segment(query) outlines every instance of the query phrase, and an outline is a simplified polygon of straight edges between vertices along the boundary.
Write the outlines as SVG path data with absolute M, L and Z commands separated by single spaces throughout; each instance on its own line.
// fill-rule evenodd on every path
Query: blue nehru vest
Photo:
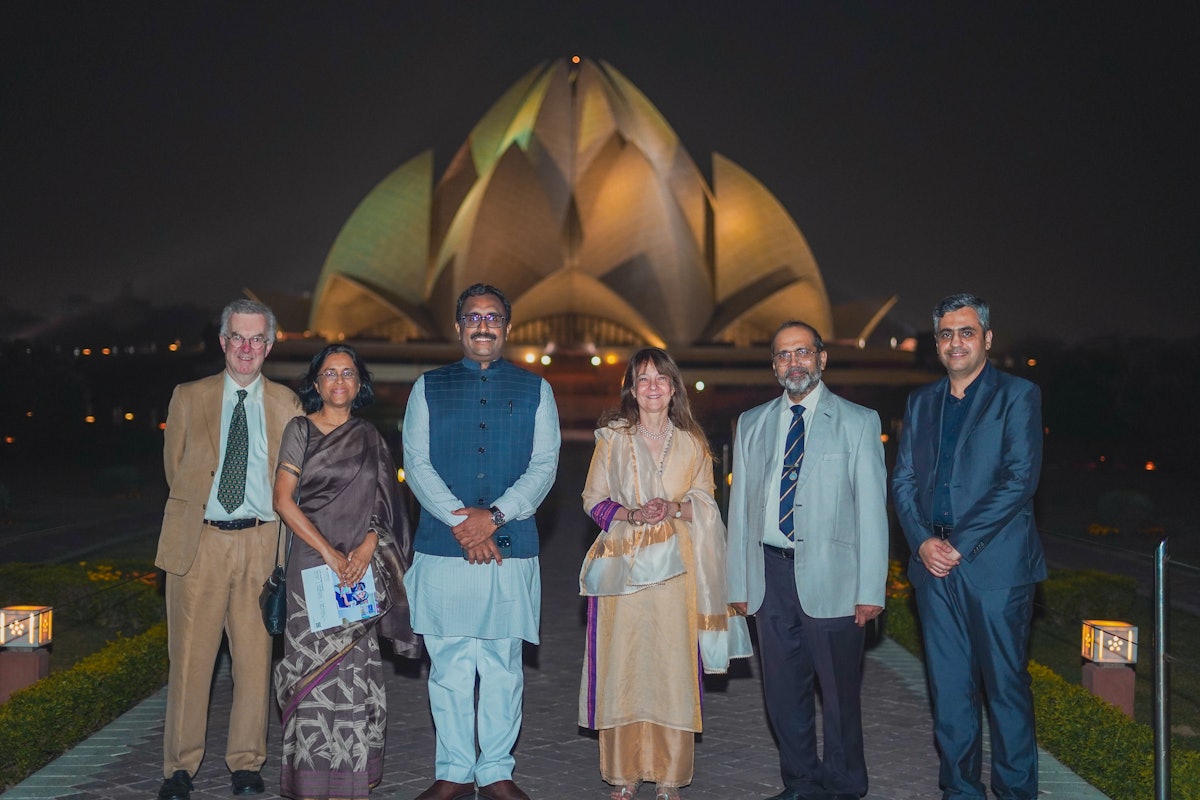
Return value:
M 489 508 L 528 468 L 532 452 L 536 413 L 540 402 L 541 378 L 502 359 L 492 362 L 486 370 L 467 358 L 424 374 L 424 393 L 429 415 L 430 464 L 454 494 L 468 507 Z M 462 556 L 463 552 L 448 526 L 422 508 L 414 542 L 415 551 L 440 556 Z M 512 557 L 527 558 L 539 555 L 538 535 L 534 517 L 508 521 L 499 531 L 511 537 Z

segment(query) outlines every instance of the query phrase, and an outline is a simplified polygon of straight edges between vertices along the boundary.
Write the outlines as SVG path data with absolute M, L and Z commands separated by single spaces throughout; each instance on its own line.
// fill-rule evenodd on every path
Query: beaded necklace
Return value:
M 662 449 L 660 457 L 656 466 L 657 472 L 661 477 L 665 468 L 665 464 L 672 444 L 674 428 L 673 423 L 668 419 L 667 424 L 661 432 L 656 434 L 651 432 L 647 429 L 639 422 L 637 426 L 639 433 L 648 439 L 656 441 L 665 439 Z
M 652 432 L 639 422 L 636 427 L 640 434 L 651 440 L 658 441 L 667 437 L 672 431 L 674 426 L 669 417 L 667 423 L 663 430 L 657 433 Z

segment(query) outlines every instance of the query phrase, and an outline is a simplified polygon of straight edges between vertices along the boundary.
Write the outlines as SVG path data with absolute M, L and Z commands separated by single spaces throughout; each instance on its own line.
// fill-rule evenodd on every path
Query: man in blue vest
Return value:
M 540 606 L 539 539 L 533 515 L 550 490 L 556 475 L 560 442 L 558 411 L 548 382 L 500 357 L 511 326 L 511 305 L 498 288 L 475 283 L 457 298 L 456 323 L 465 358 L 424 374 L 413 384 L 403 425 L 405 476 L 421 506 L 413 563 L 405 578 L 414 630 L 422 635 L 431 660 L 428 690 L 436 731 L 435 781 L 416 800 L 456 800 L 478 796 L 482 800 L 530 800 L 511 778 L 515 762 L 512 753 L 522 723 L 523 641 L 539 642 Z

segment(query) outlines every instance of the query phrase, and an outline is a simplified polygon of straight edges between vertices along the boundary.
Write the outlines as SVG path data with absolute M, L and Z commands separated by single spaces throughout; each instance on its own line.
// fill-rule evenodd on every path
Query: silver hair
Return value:
M 935 333 L 942 318 L 947 314 L 969 307 L 975 311 L 979 319 L 983 332 L 990 331 L 990 311 L 987 302 L 983 299 L 973 294 L 967 293 L 956 293 L 943 298 L 935 307 L 932 316 Z
M 231 333 L 229 326 L 230 319 L 233 314 L 240 314 L 263 315 L 266 321 L 266 335 L 268 343 L 273 343 L 276 337 L 277 321 L 273 311 L 266 305 L 244 298 L 239 298 L 229 303 L 222 311 L 220 322 L 220 335 L 228 337 Z

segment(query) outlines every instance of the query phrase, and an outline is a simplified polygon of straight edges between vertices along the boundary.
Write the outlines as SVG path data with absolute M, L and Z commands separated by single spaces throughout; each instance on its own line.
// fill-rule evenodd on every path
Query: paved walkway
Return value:
M 527 648 L 524 729 L 517 748 L 517 781 L 535 800 L 606 799 L 610 792 L 599 776 L 596 737 L 576 726 L 577 695 L 582 661 L 583 602 L 577 595 L 577 569 L 587 545 L 586 520 L 577 503 L 588 455 L 570 457 L 566 447 L 558 487 L 538 516 L 543 530 L 543 613 L 541 646 Z M 937 798 L 937 763 L 923 672 L 919 661 L 889 639 L 884 639 L 867 652 L 863 692 L 865 741 L 870 777 L 870 800 Z M 737 800 L 769 797 L 780 789 L 777 753 L 765 721 L 758 664 L 743 660 L 729 677 L 708 682 L 705 697 L 705 732 L 697 744 L 695 779 L 682 793 L 687 800 Z M 161 737 L 166 690 L 160 690 L 121 718 L 5 794 L 5 800 L 75 799 L 80 800 L 152 800 L 161 782 Z M 411 800 L 432 781 L 434 741 L 426 691 L 427 665 L 395 658 L 388 677 L 389 720 L 384 779 L 372 797 Z M 231 695 L 228 665 L 224 662 L 215 681 L 206 757 L 195 780 L 194 800 L 229 800 L 229 774 L 222 760 Z M 1042 793 L 1053 800 L 1095 800 L 1106 797 L 1044 752 L 1040 754 Z M 278 715 L 273 713 L 269 732 L 270 754 L 264 772 L 269 797 L 277 797 L 281 748 Z M 644 788 L 641 798 L 653 796 Z M 565 477 L 576 476 L 567 487 Z

